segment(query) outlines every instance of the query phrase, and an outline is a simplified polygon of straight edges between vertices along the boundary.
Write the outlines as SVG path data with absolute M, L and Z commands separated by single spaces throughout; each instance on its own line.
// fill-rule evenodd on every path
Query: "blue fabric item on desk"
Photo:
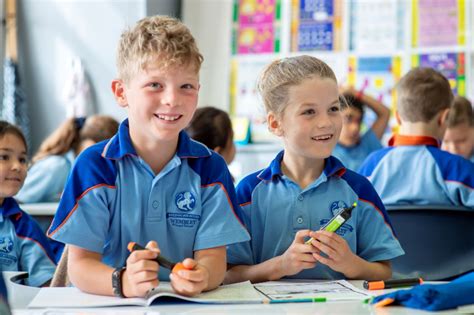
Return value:
M 378 302 L 387 298 L 395 299 L 394 304 L 402 305 L 407 307 L 432 311 L 442 310 L 455 308 L 459 306 L 470 304 L 474 304 L 474 271 L 467 274 L 456 279 L 449 283 L 436 285 L 432 284 L 425 284 L 419 285 L 407 290 L 400 290 L 387 294 L 382 295 L 375 298 L 372 303 Z

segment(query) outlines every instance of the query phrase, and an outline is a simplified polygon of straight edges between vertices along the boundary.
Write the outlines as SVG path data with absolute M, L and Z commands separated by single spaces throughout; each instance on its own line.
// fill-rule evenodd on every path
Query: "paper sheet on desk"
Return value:
M 160 282 L 160 286 L 155 290 L 146 298 L 121 298 L 97 295 L 85 293 L 76 288 L 42 288 L 28 306 L 30 308 L 79 308 L 134 305 L 141 306 L 148 306 L 161 297 L 169 297 L 197 303 L 216 304 L 239 304 L 262 303 L 263 298 L 258 291 L 257 292 L 249 281 L 245 282 L 221 286 L 214 290 L 202 293 L 194 297 L 187 297 L 174 293 L 168 282 Z
M 329 281 L 322 281 L 306 280 L 304 281 L 277 281 L 267 282 L 255 285 L 255 288 L 272 300 L 285 300 L 311 298 L 325 298 L 329 301 L 334 300 L 363 300 L 372 296 L 372 295 L 365 290 L 360 290 L 345 280 Z

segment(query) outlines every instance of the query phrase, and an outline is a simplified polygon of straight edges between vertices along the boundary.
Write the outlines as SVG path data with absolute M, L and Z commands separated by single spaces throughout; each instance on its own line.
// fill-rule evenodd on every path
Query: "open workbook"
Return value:
M 160 299 L 167 298 L 174 298 L 198 303 L 221 304 L 249 304 L 262 303 L 263 299 L 262 295 L 256 291 L 250 281 L 245 282 L 221 286 L 214 290 L 202 293 L 194 297 L 188 297 L 178 294 L 173 291 L 169 282 L 160 282 L 160 286 L 152 290 L 145 298 L 122 298 L 90 294 L 85 293 L 76 288 L 42 288 L 29 305 L 30 308 L 74 308 L 97 307 L 135 305 L 142 306 L 148 306 L 155 302 L 158 303 Z

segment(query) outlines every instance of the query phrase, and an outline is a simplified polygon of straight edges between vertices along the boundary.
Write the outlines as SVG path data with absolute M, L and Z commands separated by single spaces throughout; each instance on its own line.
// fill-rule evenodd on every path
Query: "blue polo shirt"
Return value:
M 359 172 L 370 180 L 383 201 L 386 205 L 409 204 L 427 204 L 465 206 L 474 209 L 474 164 L 460 156 L 439 149 L 439 142 L 434 138 L 422 136 L 411 136 L 395 135 L 389 142 L 389 147 L 373 153 L 366 159 Z
M 29 273 L 29 277 L 26 280 L 26 284 L 30 286 L 40 286 L 51 279 L 56 268 L 55 257 L 48 240 L 39 226 L 28 214 L 20 209 L 16 201 L 12 198 L 5 198 L 3 204 L 0 208 L 0 271 L 25 271 Z
M 332 155 L 339 159 L 347 168 L 352 170 L 357 171 L 369 154 L 379 149 L 383 148 L 380 141 L 370 128 L 361 138 L 359 143 L 353 146 L 348 147 L 341 144 L 337 143 L 333 151 Z
M 248 233 L 240 221 L 241 211 L 236 201 L 234 186 L 225 162 L 220 156 L 201 144 L 190 139 L 185 132 L 180 132 L 177 152 L 160 173 L 155 175 L 149 165 L 137 155 L 130 138 L 127 119 L 120 126 L 117 134 L 109 140 L 97 144 L 87 149 L 78 157 L 74 166 L 48 234 L 51 238 L 101 254 L 103 263 L 113 267 L 124 266 L 128 255 L 127 246 L 129 242 L 134 241 L 145 246 L 148 241 L 155 240 L 164 256 L 176 262 L 192 256 L 195 251 L 217 247 L 248 240 Z M 169 270 L 160 267 L 159 280 L 169 280 Z
M 261 263 L 284 253 L 294 240 L 297 231 L 305 229 L 318 230 L 325 224 L 342 208 L 351 205 L 357 200 L 357 206 L 352 212 L 351 218 L 336 232 L 346 240 L 353 253 L 368 261 L 379 261 L 392 259 L 404 253 L 394 233 L 385 209 L 373 187 L 365 178 L 352 171 L 345 169 L 339 160 L 333 157 L 326 158 L 324 171 L 319 178 L 303 190 L 294 182 L 281 172 L 282 150 L 267 168 L 247 176 L 237 185 L 237 197 L 244 214 L 244 222 L 251 234 L 251 241 L 228 246 L 228 263 L 236 265 L 252 265 Z M 317 264 L 315 268 L 302 271 L 290 278 L 313 279 L 339 279 L 344 278 L 343 274 L 337 272 L 322 264 Z

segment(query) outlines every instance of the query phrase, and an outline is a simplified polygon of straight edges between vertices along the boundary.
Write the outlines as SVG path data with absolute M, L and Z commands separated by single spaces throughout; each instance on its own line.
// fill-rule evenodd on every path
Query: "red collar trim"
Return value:
M 410 136 L 397 134 L 393 136 L 392 137 L 388 142 L 389 146 L 420 146 L 422 145 L 438 147 L 440 146 L 439 141 L 435 138 L 427 136 Z

